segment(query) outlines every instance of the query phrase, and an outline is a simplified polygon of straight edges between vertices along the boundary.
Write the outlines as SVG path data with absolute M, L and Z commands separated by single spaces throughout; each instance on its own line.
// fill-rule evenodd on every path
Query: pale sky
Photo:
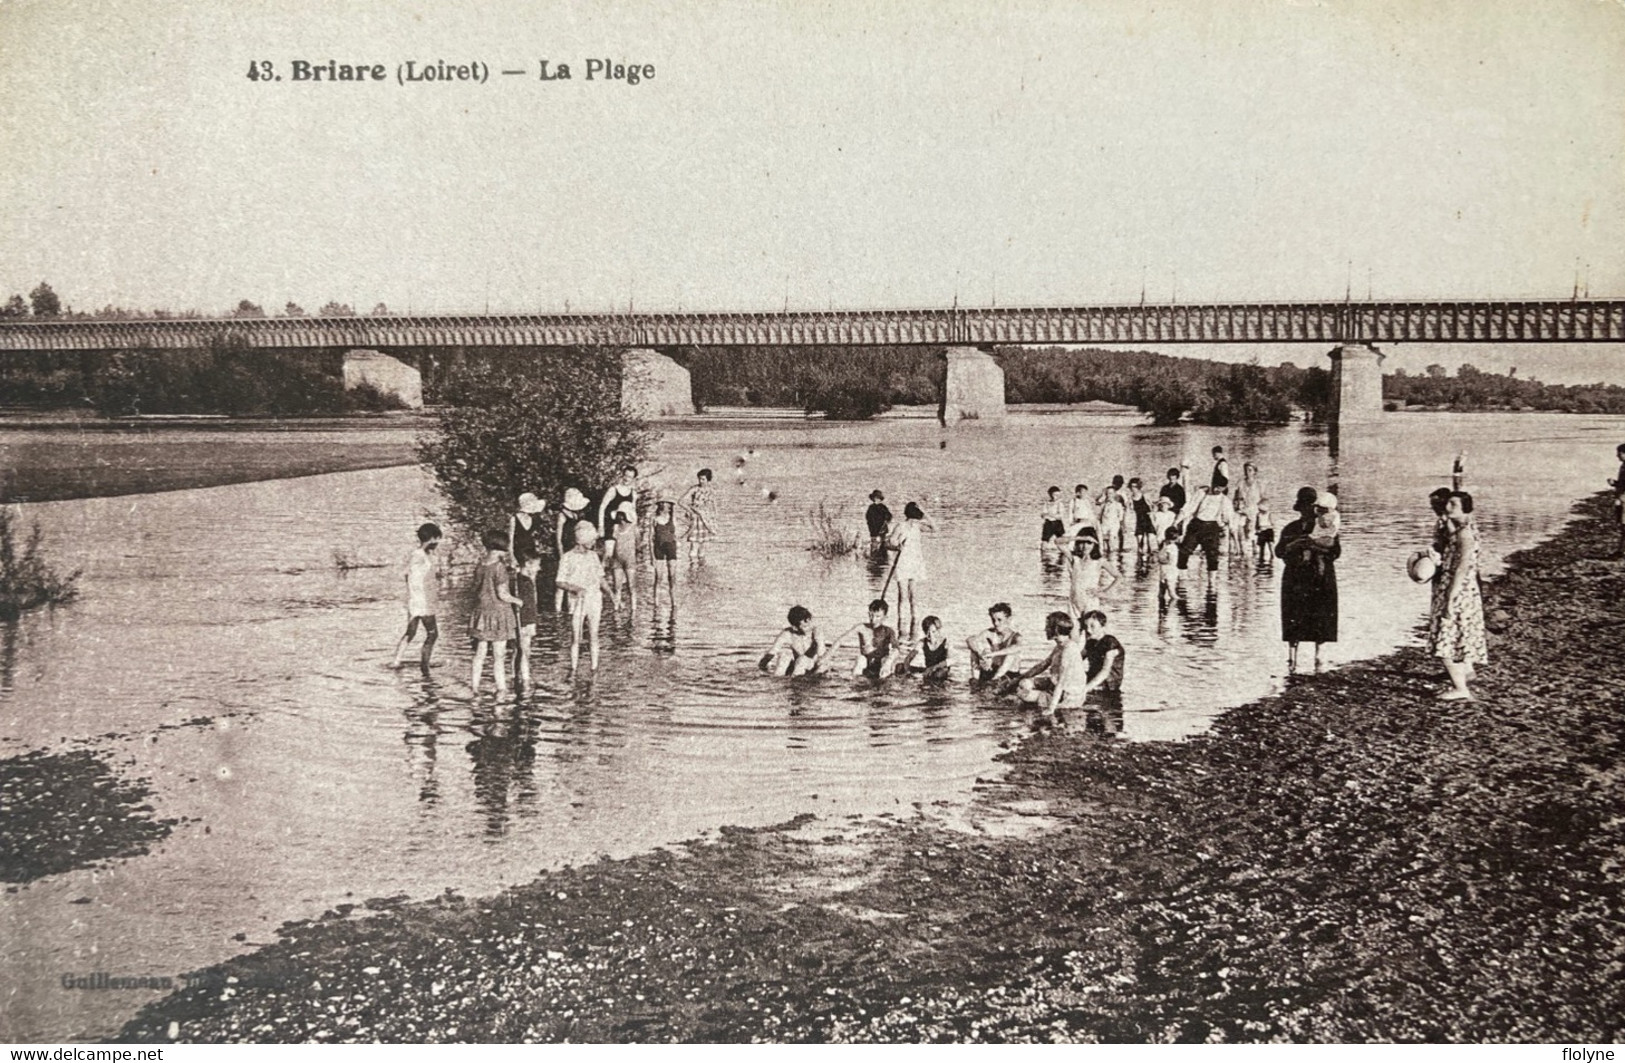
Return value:
M 728 3 L 505 2 L 0 0 L 0 298 L 47 279 L 69 305 L 226 309 L 245 296 L 275 311 L 290 299 L 312 310 L 329 299 L 412 311 L 694 309 L 1053 304 L 1140 299 L 1194 301 L 1341 298 L 1568 296 L 1579 269 L 1595 295 L 1625 296 L 1625 4 L 1611 0 L 1383 0 L 1008 2 L 937 0 Z M 386 83 L 293 83 L 293 59 L 385 64 Z M 487 62 L 489 84 L 396 84 L 400 62 Z M 583 80 L 586 58 L 655 65 L 656 77 L 639 85 Z M 540 60 L 571 65 L 573 81 L 542 83 Z M 270 60 L 282 82 L 249 81 L 252 61 Z

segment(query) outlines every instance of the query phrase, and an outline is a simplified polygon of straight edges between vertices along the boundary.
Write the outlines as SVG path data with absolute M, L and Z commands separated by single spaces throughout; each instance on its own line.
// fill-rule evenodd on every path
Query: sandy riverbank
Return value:
M 1023 838 L 957 833 L 929 820 L 796 823 L 546 875 L 494 898 L 407 904 L 385 899 L 285 929 L 283 941 L 206 971 L 200 984 L 148 1006 L 121 1033 L 126 1040 L 210 1041 L 387 1040 L 1365 1040 L 1614 1041 L 1625 1035 L 1625 776 L 1620 765 L 1625 699 L 1625 563 L 1602 559 L 1617 542 L 1595 497 L 1556 539 L 1515 556 L 1485 595 L 1496 631 L 1474 704 L 1438 704 L 1430 695 L 1443 670 L 1414 647 L 1296 683 L 1282 694 L 1229 711 L 1208 735 L 1180 743 L 1125 744 L 1079 732 L 1034 737 L 1010 754 L 1015 796 L 1048 802 L 1057 825 Z
M 0 498 L 8 502 L 40 502 L 180 490 L 395 466 L 416 463 L 415 438 L 433 422 L 421 414 L 398 413 L 337 418 L 275 419 L 180 418 L 109 421 L 26 418 L 0 418 Z

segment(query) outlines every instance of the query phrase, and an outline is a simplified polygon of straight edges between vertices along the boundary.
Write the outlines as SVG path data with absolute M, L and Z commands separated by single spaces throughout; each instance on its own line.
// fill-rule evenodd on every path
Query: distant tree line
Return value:
M 1385 400 L 1406 405 L 1457 410 L 1531 410 L 1600 414 L 1625 414 L 1625 388 L 1599 383 L 1584 385 L 1549 385 L 1532 378 L 1516 376 L 1516 368 L 1509 374 L 1486 373 L 1469 364 L 1460 365 L 1454 376 L 1448 375 L 1442 366 L 1435 364 L 1427 367 L 1422 375 L 1412 375 L 1401 369 L 1384 377 L 1383 392 Z
M 177 311 L 164 309 L 142 310 L 108 305 L 98 310 L 80 311 L 64 305 L 49 283 L 42 281 L 29 295 L 26 301 L 21 294 L 14 294 L 0 306 L 0 319 L 32 318 L 46 320 L 111 321 L 144 320 L 195 320 L 220 316 L 237 318 L 265 318 L 275 316 L 291 318 L 313 316 L 297 303 L 289 300 L 279 314 L 268 314 L 261 305 L 244 298 L 222 315 L 207 314 L 195 309 Z M 349 304 L 330 301 L 316 311 L 315 316 L 326 317 L 359 316 Z M 393 313 L 384 302 L 379 302 L 368 312 L 370 316 L 387 316 Z
M 1104 401 L 1137 407 L 1163 425 L 1188 417 L 1207 424 L 1286 423 L 1296 407 L 1317 418 L 1325 415 L 1330 397 L 1329 376 L 1325 369 L 1226 364 L 1139 351 L 1012 347 L 995 350 L 1006 374 L 1006 401 L 1013 403 L 1070 403 Z M 863 419 L 899 405 L 934 405 L 939 401 L 945 370 L 942 347 L 899 346 L 866 348 L 830 347 L 697 348 L 686 357 L 697 401 L 701 405 L 788 406 L 843 419 Z

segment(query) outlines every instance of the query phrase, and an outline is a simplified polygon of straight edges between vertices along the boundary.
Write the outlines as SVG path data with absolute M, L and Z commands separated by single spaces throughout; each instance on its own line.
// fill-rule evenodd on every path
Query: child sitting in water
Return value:
M 1105 613 L 1097 610 L 1084 615 L 1081 627 L 1085 637 L 1084 654 L 1087 665 L 1087 681 L 1082 692 L 1085 696 L 1096 691 L 1109 695 L 1120 694 L 1126 654 L 1121 642 L 1106 632 L 1108 620 Z
M 781 631 L 759 663 L 760 669 L 773 676 L 797 676 L 809 674 L 817 670 L 827 649 L 821 647 L 810 609 L 795 604 L 789 611 L 787 617 L 788 626 Z
M 831 643 L 829 649 L 833 649 L 855 633 L 858 638 L 859 655 L 854 665 L 853 675 L 877 679 L 888 677 L 896 671 L 899 645 L 895 631 L 885 623 L 890 608 L 884 599 L 874 599 L 869 604 L 867 622 L 856 625 Z
M 920 642 L 910 648 L 902 666 L 910 674 L 916 675 L 927 681 L 944 680 L 949 677 L 948 646 L 941 619 L 934 615 L 929 615 L 922 621 Z M 915 663 L 917 657 L 921 659 L 921 663 Z
M 1084 655 L 1083 629 L 1065 613 L 1056 611 L 1046 617 L 1046 635 L 1053 643 L 1050 653 L 1043 661 L 1022 673 L 1016 694 L 1022 701 L 1037 705 L 1048 717 L 1058 720 L 1061 707 L 1082 705 L 1087 689 L 1087 662 Z
M 1020 646 L 1020 634 L 1012 626 L 1013 611 L 1008 603 L 998 601 L 989 610 L 990 628 L 968 638 L 966 644 L 971 658 L 972 680 L 985 683 L 1007 680 L 1015 674 Z

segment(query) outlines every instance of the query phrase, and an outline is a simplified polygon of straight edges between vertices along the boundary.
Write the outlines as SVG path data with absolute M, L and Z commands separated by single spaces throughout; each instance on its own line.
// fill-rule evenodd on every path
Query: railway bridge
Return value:
M 120 320 L 0 320 L 0 356 L 7 352 L 154 350 L 200 348 L 225 335 L 251 347 L 343 349 L 356 361 L 424 347 L 508 347 L 613 346 L 629 348 L 629 375 L 623 394 L 628 404 L 655 416 L 693 411 L 685 371 L 667 355 L 690 346 L 840 346 L 927 345 L 944 347 L 947 366 L 941 409 L 944 421 L 998 417 L 1004 410 L 1003 373 L 990 353 L 995 346 L 1321 342 L 1331 345 L 1335 424 L 1371 421 L 1381 415 L 1381 343 L 1625 343 L 1625 299 L 1569 299 L 1542 300 L 1382 301 L 1095 305 L 1067 307 L 967 308 L 766 312 L 424 315 Z

